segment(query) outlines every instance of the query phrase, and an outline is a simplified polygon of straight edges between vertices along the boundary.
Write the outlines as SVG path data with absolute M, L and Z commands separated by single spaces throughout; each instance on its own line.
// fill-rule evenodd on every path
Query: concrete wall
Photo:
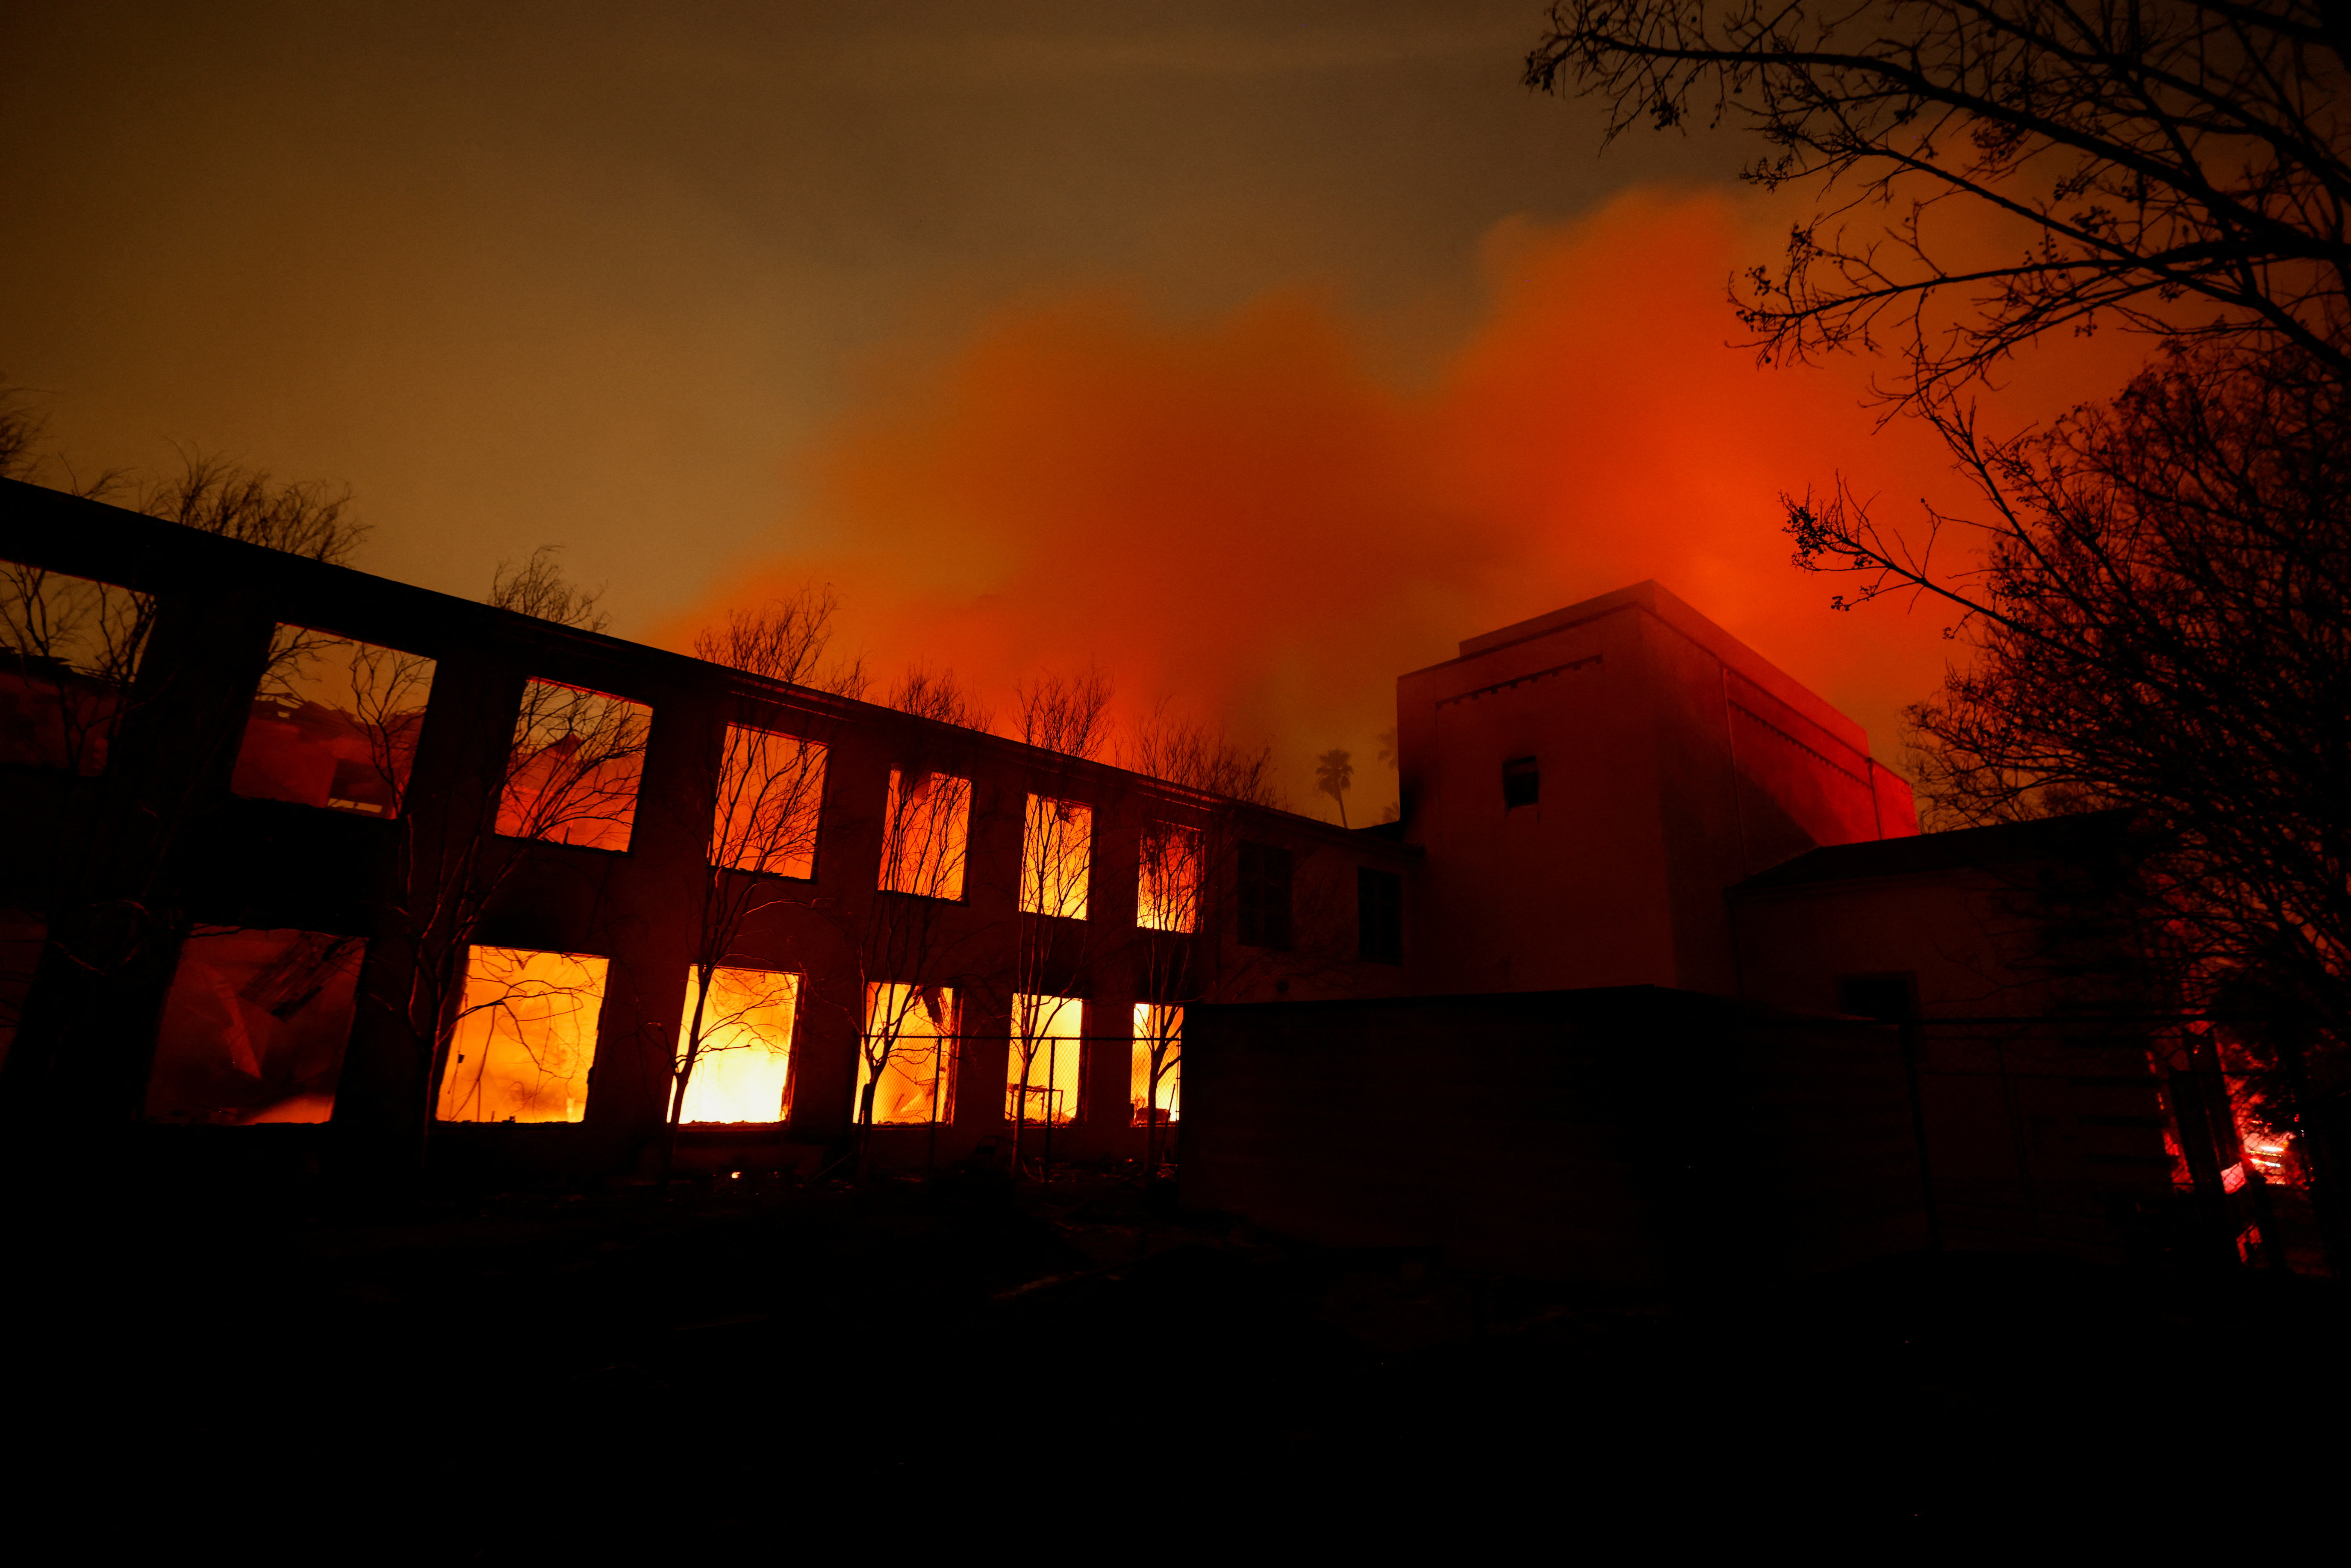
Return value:
M 2152 1055 L 2162 1026 L 2143 1020 L 2165 1010 L 2136 987 L 2126 929 L 2114 925 L 2092 852 L 2061 822 L 1928 836 L 1907 843 L 1819 852 L 1756 879 L 1732 896 L 1748 996 L 1779 1009 L 1834 1011 L 1844 977 L 1907 975 L 1915 986 L 1914 1039 L 1944 1235 L 1952 1247 L 2059 1252 L 2118 1261 L 2134 1244 L 2133 1229 L 2175 1202 L 2176 1163 L 2164 1140 L 2177 1128 Z
M 697 927 L 717 751 L 729 721 L 809 737 L 829 748 L 814 877 L 776 881 L 725 961 L 802 974 L 790 1121 L 768 1140 L 777 1147 L 838 1144 L 848 1129 L 866 980 L 951 984 L 967 1001 L 955 1120 L 935 1144 L 951 1159 L 1002 1130 L 1009 996 L 1024 983 L 1086 998 L 1082 1117 L 1056 1140 L 1071 1155 L 1121 1154 L 1141 1144 L 1126 1106 L 1133 1003 L 1167 990 L 1170 945 L 1190 951 L 1184 988 L 1161 998 L 1385 994 L 1405 989 L 1404 969 L 1356 956 L 1355 869 L 1374 864 L 1405 879 L 1408 946 L 1416 928 L 1416 850 L 1386 837 L 1188 793 L 1113 768 L 1058 758 L 997 737 L 739 674 L 695 660 L 236 543 L 20 484 L 0 483 L 0 557 L 152 593 L 159 620 L 140 674 L 140 709 L 102 776 L 0 764 L 0 908 L 37 914 L 135 889 L 161 918 L 367 936 L 360 1008 L 333 1114 L 336 1132 L 380 1151 L 407 1145 L 430 1095 L 417 1046 L 386 1002 L 404 993 L 396 923 L 431 905 L 449 856 L 477 847 L 486 865 L 507 867 L 475 937 L 478 943 L 599 955 L 610 960 L 584 1123 L 573 1126 L 445 1126 L 437 1141 L 485 1159 L 592 1170 L 633 1158 L 660 1122 Z M 276 622 L 423 653 L 438 661 L 414 764 L 409 815 L 394 821 L 234 794 L 230 773 Z M 521 691 L 536 676 L 645 703 L 653 716 L 633 830 L 625 852 L 495 838 L 486 829 Z M 69 1006 L 53 964 L 30 986 L 26 1019 L 0 1075 L 0 1112 L 24 1124 L 127 1125 L 136 1118 L 173 951 L 168 941 Z M 919 940 L 875 945 L 884 800 L 893 767 L 945 768 L 975 782 L 965 897 L 925 905 Z M 1048 921 L 1018 911 L 1024 800 L 1033 790 L 1093 808 L 1088 920 Z M 1197 823 L 1207 836 L 1209 883 L 1203 932 L 1188 938 L 1135 929 L 1141 834 L 1155 820 Z M 1236 941 L 1232 862 L 1243 838 L 1288 847 L 1297 862 L 1295 944 L 1279 953 Z M 919 1160 L 934 1152 L 928 1129 L 891 1129 L 884 1154 Z
M 1859 727 L 1655 583 L 1645 583 L 1462 643 L 1460 658 L 1400 678 L 1398 701 L 1405 837 L 1426 849 L 1416 988 L 1429 993 L 1650 984 L 1734 995 L 1739 981 L 1722 895 L 1735 882 L 1816 846 L 1917 832 L 1906 786 L 1872 760 Z M 1506 809 L 1501 780 L 1504 761 L 1530 756 L 1541 766 L 1541 800 Z
M 1646 1287 L 1698 1283 L 1723 1274 L 1775 1276 L 1820 1269 L 1922 1244 L 1923 1207 L 1895 1030 L 1877 1026 L 1772 1017 L 1708 997 L 1638 988 L 1599 991 L 1202 1009 L 1194 1024 L 1183 1178 L 1186 1203 L 1237 1213 L 1276 1231 L 1330 1245 L 1440 1247 L 1463 1266 Z

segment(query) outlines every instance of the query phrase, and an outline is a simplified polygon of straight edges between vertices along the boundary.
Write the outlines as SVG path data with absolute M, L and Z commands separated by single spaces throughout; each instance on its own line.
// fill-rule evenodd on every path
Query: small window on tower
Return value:
M 1540 773 L 1537 758 L 1531 757 L 1508 759 L 1503 766 L 1503 792 L 1506 810 L 1537 804 L 1540 794 Z

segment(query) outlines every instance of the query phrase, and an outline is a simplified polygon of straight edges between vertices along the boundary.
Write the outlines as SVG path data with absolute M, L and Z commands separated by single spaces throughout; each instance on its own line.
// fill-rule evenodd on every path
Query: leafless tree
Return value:
M 47 433 L 47 423 L 46 413 L 30 391 L 9 382 L 5 376 L 0 376 L 0 478 L 29 480 L 37 461 L 37 447 Z
M 1180 1069 L 1182 1020 L 1191 1005 L 1227 994 L 1246 977 L 1218 961 L 1217 912 L 1233 900 L 1229 875 L 1238 860 L 1242 814 L 1249 807 L 1280 808 L 1270 747 L 1252 754 L 1161 706 L 1134 733 L 1127 762 L 1135 770 L 1173 788 L 1143 830 L 1138 920 L 1143 956 L 1144 999 L 1139 1113 L 1146 1123 L 1144 1176 L 1155 1176 L 1163 1162 L 1162 1085 Z
M 136 508 L 152 517 L 203 531 L 333 564 L 347 564 L 369 529 L 348 516 L 352 498 L 350 487 L 311 481 L 278 483 L 267 472 L 199 453 L 187 455 L 178 475 L 147 480 L 137 486 Z
M 1081 777 L 1110 745 L 1112 685 L 1097 668 L 1076 676 L 1041 674 L 1017 686 L 1017 737 L 1030 748 L 1019 877 L 1010 1038 L 1012 1163 L 1019 1171 L 1032 1097 L 1043 1099 L 1043 1171 L 1050 1176 L 1052 1128 L 1077 1112 L 1064 1102 L 1060 1066 L 1063 1050 L 1083 1051 L 1083 1021 L 1071 1036 L 1064 1020 L 1073 1007 L 1082 1021 L 1090 961 L 1102 946 L 1100 910 L 1091 905 L 1096 846 L 1095 803 Z M 1045 1083 L 1033 1082 L 1040 1054 L 1045 1063 Z
M 467 998 L 467 966 L 486 908 L 525 862 L 520 841 L 539 841 L 596 844 L 624 841 L 634 810 L 650 723 L 642 705 L 552 681 L 526 681 L 510 732 L 467 736 L 458 750 L 484 759 L 479 795 L 462 786 L 422 810 L 401 779 L 393 892 L 381 926 L 400 957 L 380 972 L 397 978 L 398 991 L 372 998 L 392 1015 L 413 1044 L 416 1064 L 415 1145 L 420 1159 L 433 1134 L 453 1031 L 474 1011 L 513 1006 L 513 998 L 493 991 Z M 541 549 L 518 571 L 501 563 L 485 601 L 571 625 L 601 624 L 593 593 L 573 590 L 562 578 L 552 549 Z
M 932 1151 L 960 1059 L 967 988 L 956 983 L 944 918 L 966 895 L 973 793 L 967 737 L 985 728 L 988 716 L 951 674 L 917 668 L 910 672 L 888 695 L 889 706 L 932 722 L 911 733 L 893 768 L 885 802 L 878 891 L 862 904 L 863 923 L 850 937 L 856 957 L 862 1081 L 855 1109 L 858 1179 L 869 1174 L 878 1096 L 895 1069 L 929 1084 L 928 1123 Z
M 1966 661 L 1951 668 L 1940 695 L 1910 710 L 1930 819 L 1956 825 L 2106 807 L 2128 810 L 2144 855 L 2140 921 L 2179 1006 L 2233 1015 L 2257 1001 L 2270 1020 L 2255 1035 L 2286 1043 L 2273 1130 L 2304 1139 L 2314 1189 L 2333 1186 L 2351 1074 L 2344 1040 L 2351 1013 L 2351 407 L 2342 382 L 2290 350 L 2257 356 L 2211 347 L 2175 353 L 2109 405 L 2078 411 L 2046 434 L 2000 442 L 1959 433 L 1983 501 L 1981 565 L 1936 573 L 1877 533 L 1861 510 L 1832 502 L 1798 538 L 1821 565 L 1859 572 L 1865 595 L 1899 585 L 1932 591 L 1959 608 Z
M 711 1050 L 750 1049 L 747 1011 L 762 1007 L 758 997 L 725 992 L 714 1002 L 714 986 L 736 956 L 744 925 L 758 911 L 786 895 L 780 880 L 812 876 L 831 727 L 809 711 L 796 713 L 778 729 L 764 706 L 745 696 L 729 716 L 711 768 L 688 803 L 696 811 L 705 800 L 716 801 L 704 879 L 697 887 L 697 930 L 690 1009 L 674 1054 L 664 1148 L 664 1167 L 669 1167 L 694 1071 Z M 723 626 L 704 629 L 695 639 L 695 656 L 778 685 L 807 687 L 853 698 L 866 685 L 862 662 L 826 663 L 838 601 L 830 588 L 810 588 L 753 611 L 732 612 Z
M 1768 358 L 1801 360 L 1824 349 L 1897 349 L 1896 398 L 1943 398 L 2041 335 L 2111 324 L 2171 340 L 2294 350 L 2335 379 L 2351 373 L 2351 235 L 2341 219 L 2351 176 L 2341 100 L 2351 22 L 2325 0 L 1897 0 L 1834 4 L 1683 0 L 1567 0 L 1527 62 L 1530 85 L 1603 99 L 1611 138 L 1641 122 L 1678 127 L 1696 116 L 1751 127 L 1770 148 L 1745 173 L 1761 188 L 1817 191 L 1816 209 L 1792 229 L 1782 263 L 1750 269 L 1734 296 Z M 1998 238 L 1970 253 L 1959 223 L 1992 226 Z
M 2179 1007 L 2241 1011 L 2253 996 L 2297 1066 L 2291 1129 L 2306 1136 L 2315 1190 L 2328 1187 L 2344 1113 L 2351 997 L 2350 820 L 2343 812 L 2351 671 L 2346 453 L 2351 453 L 2351 127 L 2344 105 L 2351 13 L 2317 0 L 2133 0 L 2089 5 L 2057 0 L 1704 7 L 1690 0 L 1583 0 L 1556 7 L 1528 79 L 1602 97 L 1611 129 L 1682 123 L 1696 107 L 1757 129 L 1770 147 L 1748 178 L 1817 194 L 1779 267 L 1752 268 L 1733 293 L 1767 360 L 1844 349 L 1890 351 L 1894 405 L 1931 420 L 1979 495 L 1980 511 L 1904 528 L 1875 515 L 1843 486 L 1787 499 L 1798 565 L 1848 575 L 1839 609 L 1893 593 L 1940 601 L 1964 652 L 1938 697 L 1912 710 L 1931 821 L 1995 821 L 2101 806 L 2126 808 L 2139 834 L 2138 921 L 2154 985 Z M 2103 326 L 2145 334 L 2156 353 L 2125 394 L 2035 433 L 1987 432 L 1968 390 L 2034 339 Z M 2329 1221 L 2338 1268 L 2351 1264 L 2341 1215 Z
M 519 564 L 502 558 L 495 569 L 492 588 L 484 601 L 496 608 L 594 632 L 602 632 L 609 623 L 609 613 L 600 607 L 603 588 L 584 589 L 572 584 L 562 572 L 560 545 L 541 545 Z
M 167 763 L 122 744 L 139 714 L 168 715 L 180 699 L 178 673 L 145 667 L 157 607 L 153 595 L 15 562 L 0 563 L 0 683 L 12 710 L 12 759 L 96 778 L 63 795 L 68 823 L 45 848 L 41 912 L 47 932 L 24 1030 L 12 1052 L 10 1103 L 27 1108 L 48 1103 L 85 1053 L 104 1054 L 121 1035 L 112 1011 L 153 982 L 152 967 L 175 949 L 189 925 L 165 869 L 201 799 L 197 786 L 225 735 L 215 726 L 191 733 L 203 752 L 176 751 Z M 192 463 L 175 495 L 190 503 L 172 522 L 317 559 L 343 559 L 363 531 L 346 515 L 346 498 L 312 485 L 277 486 L 265 476 L 217 463 Z M 45 425 L 38 410 L 23 399 L 0 396 L 6 465 L 22 473 Z

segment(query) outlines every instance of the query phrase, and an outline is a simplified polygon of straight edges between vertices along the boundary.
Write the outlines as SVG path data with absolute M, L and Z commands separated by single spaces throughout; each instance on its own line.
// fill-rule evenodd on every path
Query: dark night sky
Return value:
M 975 679 L 999 684 L 1036 661 L 1107 660 L 1134 692 L 1168 690 L 1290 748 L 1376 728 L 1387 681 L 1453 640 L 1621 581 L 1656 574 L 1887 735 L 1892 707 L 1917 694 L 1935 660 L 1908 632 L 1895 677 L 1869 639 L 1895 633 L 1789 630 L 1818 620 L 1821 584 L 1775 580 L 1749 607 L 1727 584 L 1772 570 L 1771 495 L 1856 461 L 1866 418 L 1784 413 L 1790 397 L 1842 411 L 1857 377 L 1792 391 L 1757 380 L 1721 303 L 1731 266 L 1766 255 L 1779 214 L 1731 191 L 1728 176 L 1752 148 L 1730 137 L 1640 135 L 1603 152 L 1592 106 L 1536 98 L 1516 85 L 1541 11 L 1522 0 L 1445 5 L 11 5 L 0 13 L 0 371 L 51 395 L 60 448 L 78 465 L 170 462 L 173 444 L 225 451 L 291 476 L 347 479 L 376 529 L 358 564 L 390 577 L 477 595 L 498 559 L 557 540 L 580 578 L 608 584 L 616 631 L 672 643 L 747 581 L 842 583 L 855 632 L 884 672 L 962 650 Z M 1349 476 L 1238 526 L 1256 535 L 1296 525 L 1299 559 L 1346 555 L 1377 564 L 1305 610 L 1296 645 L 1244 632 L 1290 602 L 1232 603 L 1229 669 L 1191 680 L 1183 646 L 1136 655 L 1127 614 L 1029 634 L 1056 604 L 1102 597 L 1103 583 L 1053 564 L 1105 528 L 1120 497 L 1165 488 L 1166 451 L 1094 476 L 1097 497 L 1032 535 L 1061 500 L 1009 491 L 969 517 L 947 515 L 984 484 L 943 458 L 938 474 L 899 482 L 957 442 L 1003 455 L 1029 481 L 1071 465 L 1055 407 L 1127 407 L 1099 378 L 1151 382 L 1129 428 L 1111 413 L 1083 448 L 1142 452 L 1168 399 L 1228 407 L 1292 366 L 1332 362 L 1296 399 L 1234 417 L 1280 427 L 1347 402 L 1348 453 L 1438 452 L 1394 480 L 1364 460 L 1254 455 L 1286 480 L 1321 463 Z M 1644 430 L 1782 407 L 1740 474 L 1625 517 L 1624 504 L 1464 498 L 1509 386 L 1589 383 L 1624 356 L 1598 346 L 1627 310 L 1672 316 L 1684 365 L 1627 396 Z M 1022 633 L 939 620 L 903 590 L 928 568 L 904 563 L 968 549 L 978 601 L 1015 605 Z M 1682 295 L 1626 302 L 1591 266 L 1658 255 L 1689 274 Z M 1040 383 L 1030 369 L 1079 341 L 1097 367 L 1050 374 L 1037 423 L 988 423 Z M 1549 472 L 1624 464 L 1628 437 L 1579 449 L 1563 408 Z M 1351 498 L 1426 483 L 1426 504 L 1384 520 Z M 1205 469 L 1232 433 L 1196 429 L 1176 465 Z M 1494 371 L 1500 341 L 1564 345 Z

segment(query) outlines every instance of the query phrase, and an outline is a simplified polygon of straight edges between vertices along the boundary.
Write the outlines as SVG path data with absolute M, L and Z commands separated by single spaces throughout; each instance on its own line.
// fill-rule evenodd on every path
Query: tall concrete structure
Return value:
M 1651 984 L 1733 997 L 1741 989 L 1725 893 L 1745 878 L 1814 848 L 1916 834 L 1909 787 L 1871 757 L 1862 727 L 1652 580 L 1464 641 L 1458 658 L 1400 677 L 1397 700 L 1404 837 L 1426 850 L 1417 911 L 1414 988 L 1430 994 Z

